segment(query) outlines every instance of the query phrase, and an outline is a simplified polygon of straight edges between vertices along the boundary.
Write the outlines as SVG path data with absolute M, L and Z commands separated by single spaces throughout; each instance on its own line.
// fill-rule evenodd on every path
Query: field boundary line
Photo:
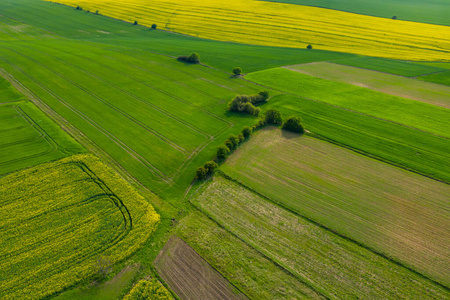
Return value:
M 417 275 L 443 288 L 448 291 L 450 291 L 450 288 L 443 284 L 433 279 L 428 276 L 417 271 L 403 262 L 399 261 L 395 258 L 388 255 L 362 243 L 347 236 L 312 219 L 307 217 L 284 205 L 280 202 L 273 200 L 270 198 L 259 192 L 227 174 L 223 170 L 219 169 L 217 173 L 224 178 L 233 182 L 275 205 L 315 225 L 340 237 L 361 247 L 366 249 L 371 252 L 383 258 L 388 260 L 393 263 L 412 272 Z

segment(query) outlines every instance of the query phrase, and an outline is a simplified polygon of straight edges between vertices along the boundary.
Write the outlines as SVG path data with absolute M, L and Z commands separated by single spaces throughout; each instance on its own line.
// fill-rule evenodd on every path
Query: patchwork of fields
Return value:
M 1 254 L 0 259 L 0 276 L 2 280 L 0 291 L 3 299 L 40 299 L 74 285 L 95 275 L 103 267 L 102 263 L 112 264 L 129 256 L 139 249 L 156 228 L 160 218 L 153 208 L 126 183 L 97 159 L 89 155 L 80 155 L 66 158 L 57 162 L 45 164 L 11 174 L 0 179 L 0 211 L 3 217 L 0 223 Z
M 265 130 L 257 135 L 233 155 L 222 168 L 224 172 L 274 201 L 291 210 L 391 257 L 445 284 L 449 284 L 446 274 L 450 266 L 450 254 L 446 246 L 450 241 L 450 237 L 447 229 L 450 224 L 450 219 L 448 214 L 450 187 L 445 184 L 390 166 L 322 141 L 308 137 L 303 137 L 274 130 Z
M 149 7 L 146 0 L 124 0 L 120 1 L 104 0 L 62 0 L 58 3 L 74 6 L 79 6 L 91 11 L 99 10 L 101 14 L 131 22 L 137 20 L 139 24 L 150 26 L 155 23 L 162 29 L 204 38 L 248 44 L 287 47 L 304 48 L 309 44 L 318 49 L 408 60 L 448 61 L 450 52 L 450 27 L 365 16 L 313 7 L 249 0 L 234 0 L 232 6 L 225 0 L 204 1 L 156 0 Z

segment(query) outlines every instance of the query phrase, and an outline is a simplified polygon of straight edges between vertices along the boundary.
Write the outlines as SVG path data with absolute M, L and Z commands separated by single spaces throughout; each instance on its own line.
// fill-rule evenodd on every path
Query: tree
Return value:
M 195 53 L 193 53 L 187 58 L 187 62 L 190 63 L 198 64 L 200 62 L 200 58 L 199 54 Z
M 198 179 L 201 180 L 205 179 L 207 175 L 208 172 L 206 168 L 202 166 L 198 168 L 196 172 L 197 176 Z
M 265 118 L 265 121 L 270 124 L 278 124 L 282 123 L 282 119 L 281 114 L 277 109 L 270 108 L 272 109 L 267 110 Z
M 239 144 L 239 139 L 236 135 L 232 134 L 229 138 L 228 140 L 232 143 L 232 147 L 233 149 L 236 148 Z
M 242 143 L 245 139 L 244 135 L 241 133 L 239 134 L 238 135 L 239 143 Z
M 242 69 L 239 67 L 237 67 L 232 70 L 232 71 L 235 76 L 238 76 L 242 74 Z
M 234 145 L 232 141 L 230 139 L 226 139 L 224 143 L 227 148 L 231 150 L 232 149 L 234 149 Z
M 259 107 L 255 107 L 257 108 L 254 108 L 253 113 L 254 116 L 259 116 L 260 112 L 261 111 Z
M 134 25 L 138 25 L 138 22 L 135 20 L 133 24 Z
M 299 133 L 304 133 L 304 128 L 301 121 L 301 118 L 297 116 L 290 116 L 292 117 L 288 117 L 286 121 L 283 123 L 282 128 L 283 129 L 294 132 Z
M 205 163 L 204 167 L 206 170 L 208 175 L 210 175 L 214 174 L 215 170 L 218 168 L 218 164 L 216 162 L 212 161 L 209 161 Z
M 252 103 L 248 102 L 246 103 L 245 104 L 243 108 L 243 112 L 244 111 L 250 114 L 250 115 L 254 115 L 254 112 L 255 108 Z
M 262 97 L 263 101 L 266 101 L 269 97 L 269 92 L 267 91 L 260 91 L 258 94 Z
M 242 133 L 244 137 L 245 138 L 251 137 L 249 136 L 252 134 L 252 130 L 249 126 L 245 126 L 242 131 Z
M 156 24 L 152 24 L 151 29 L 155 30 L 157 27 L 157 25 Z
M 313 48 L 311 44 L 309 44 L 306 48 L 310 50 L 311 49 Z
M 230 150 L 227 146 L 223 145 L 220 145 L 217 150 L 217 157 L 220 159 L 224 159 L 229 155 L 230 151 Z
M 393 16 L 392 19 L 395 20 L 397 19 L 397 16 Z
M 95 15 L 99 15 L 99 10 L 96 10 Z

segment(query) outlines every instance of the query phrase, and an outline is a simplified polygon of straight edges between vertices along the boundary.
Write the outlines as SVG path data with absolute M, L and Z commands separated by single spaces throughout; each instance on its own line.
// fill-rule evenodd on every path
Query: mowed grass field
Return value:
M 447 290 L 418 275 L 383 258 L 360 246 L 293 214 L 271 203 L 258 195 L 235 183 L 220 177 L 216 177 L 203 193 L 194 200 L 197 205 L 220 224 L 277 263 L 298 278 L 316 290 L 320 295 L 329 299 L 361 298 L 380 299 L 410 299 L 445 298 L 450 295 Z M 275 178 L 267 176 L 268 180 L 265 185 Z
M 449 185 L 388 165 L 314 138 L 287 133 L 283 131 L 266 129 L 256 134 L 252 140 L 236 151 L 221 168 L 228 175 L 255 190 L 291 211 L 308 218 L 324 226 L 383 254 L 447 286 L 449 285 L 448 269 L 450 265 L 448 245 L 450 238 L 447 228 L 450 224 L 449 207 Z M 235 221 L 227 221 L 230 225 L 239 223 Z M 204 202 L 205 207 L 214 197 Z
M 291 274 L 257 250 L 223 228 L 199 211 L 195 211 L 190 214 L 181 220 L 176 228 L 176 234 L 182 238 L 229 281 L 251 299 L 324 299 L 318 293 L 299 280 Z
M 450 8 L 446 0 L 417 1 L 403 0 L 380 0 L 378 1 L 364 0 L 355 1 L 349 0 L 329 1 L 327 0 L 263 0 L 265 1 L 314 6 L 338 10 L 355 13 L 388 18 L 395 16 L 402 20 L 407 20 L 411 21 L 445 25 L 450 26 L 450 21 L 448 17 L 450 13 Z
M 24 95 L 20 94 L 8 81 L 0 76 L 0 175 L 41 163 L 62 158 L 69 155 L 81 153 L 85 151 L 79 144 L 60 128 L 36 107 L 33 103 L 26 101 Z
M 450 52 L 450 27 L 372 17 L 314 7 L 249 0 L 235 0 L 231 7 L 229 1 L 217 0 L 207 2 L 171 0 L 164 0 L 153 1 L 150 8 L 145 0 L 124 0 L 120 1 L 102 0 L 62 0 L 58 3 L 74 6 L 80 6 L 87 10 L 94 11 L 99 10 L 101 14 L 131 22 L 137 21 L 141 24 L 148 26 L 156 23 L 163 29 L 204 38 L 248 44 L 301 48 L 305 48 L 309 44 L 318 49 L 398 59 L 436 61 L 446 61 Z
M 268 87 L 309 99 L 317 100 L 365 114 L 378 118 L 402 124 L 409 127 L 418 129 L 448 138 L 450 137 L 450 110 L 418 101 L 395 96 L 346 83 L 318 78 L 283 68 L 276 68 L 250 73 L 245 78 Z M 450 102 L 449 91 L 446 87 L 434 86 L 430 85 L 429 88 L 434 95 L 439 99 L 440 103 L 446 103 L 446 108 Z M 352 72 L 357 76 L 359 70 L 356 69 Z M 413 86 L 415 85 L 411 82 L 404 87 Z M 336 70 L 336 77 L 339 72 L 343 70 Z M 423 98 L 429 98 L 428 94 Z M 345 74 L 340 77 L 344 78 Z
M 444 86 L 437 84 L 427 82 L 423 82 L 412 78 L 406 78 L 402 76 L 393 75 L 375 71 L 363 69 L 326 62 L 313 63 L 287 66 L 285 68 L 290 70 L 299 72 L 307 75 L 337 82 L 346 83 L 400 97 L 419 101 L 434 105 L 440 106 L 449 109 L 450 107 L 450 87 Z
M 169 284 L 170 288 L 176 292 L 177 296 L 181 299 L 217 299 L 242 300 L 248 298 L 233 286 L 219 273 L 215 270 L 198 254 L 187 244 L 182 240 L 176 236 L 172 236 L 161 251 L 156 259 L 154 263 L 157 270 L 161 277 Z
M 78 155 L 13 173 L 0 179 L 0 211 L 3 217 L 0 223 L 1 254 L 0 259 L 0 276 L 2 280 L 0 295 L 1 299 L 41 299 L 84 281 L 91 279 L 106 265 L 115 263 L 128 257 L 141 247 L 155 230 L 159 220 L 159 216 L 150 205 L 125 182 L 96 158 L 90 155 Z

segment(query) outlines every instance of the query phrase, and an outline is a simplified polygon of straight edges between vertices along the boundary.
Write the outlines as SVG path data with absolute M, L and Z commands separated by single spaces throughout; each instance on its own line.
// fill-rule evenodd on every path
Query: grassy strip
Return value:
M 337 82 L 323 79 L 303 74 L 282 68 L 277 68 L 253 73 L 247 75 L 246 78 L 260 84 L 302 97 L 317 100 L 389 121 L 395 122 L 403 125 L 446 137 L 450 138 L 450 110 L 418 101 L 398 97 L 345 83 Z

